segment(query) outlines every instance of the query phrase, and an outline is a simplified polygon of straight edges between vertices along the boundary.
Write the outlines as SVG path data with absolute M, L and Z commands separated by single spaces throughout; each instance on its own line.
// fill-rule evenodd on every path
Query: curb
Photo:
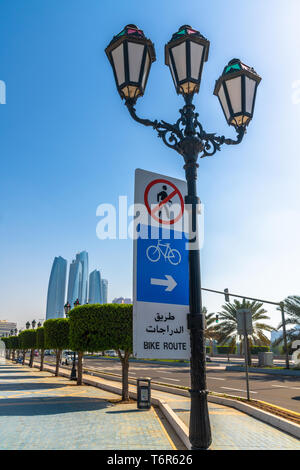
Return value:
M 254 367 L 250 367 L 249 366 L 248 371 L 253 373 L 266 374 L 276 375 L 287 376 L 300 377 L 300 370 L 287 370 L 265 369 L 261 369 Z M 239 366 L 226 366 L 226 371 L 230 371 L 245 372 L 245 367 Z
M 229 407 L 234 408 L 272 426 L 297 438 L 300 439 L 300 426 L 283 418 L 277 416 L 265 411 L 263 411 L 248 404 L 235 400 L 212 395 L 208 395 L 208 400 L 210 403 L 214 403 Z M 189 435 L 188 428 L 180 419 L 167 403 L 162 399 L 151 397 L 151 403 L 159 407 L 173 429 L 178 436 L 187 448 L 189 451 L 191 448 L 188 435 Z M 120 395 L 121 395 L 121 388 L 97 382 L 83 374 L 83 383 Z M 189 396 L 189 392 L 185 390 L 168 390 L 169 387 L 155 386 L 160 388 L 154 388 L 154 385 L 152 388 L 157 390 L 166 391 L 173 394 L 185 396 Z M 134 399 L 137 400 L 137 392 L 129 391 L 129 396 Z M 59 375 L 69 377 L 70 372 L 65 372 L 60 370 Z M 53 368 L 48 366 L 44 366 L 44 371 L 53 372 Z M 33 364 L 33 367 L 39 368 L 39 364 Z

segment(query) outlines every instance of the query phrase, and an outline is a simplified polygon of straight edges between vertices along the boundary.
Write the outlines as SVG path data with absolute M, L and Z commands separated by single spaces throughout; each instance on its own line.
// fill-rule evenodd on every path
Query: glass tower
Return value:
M 102 303 L 105 304 L 107 303 L 108 284 L 108 281 L 106 279 L 102 279 L 101 282 L 101 289 L 102 299 Z
M 76 259 L 71 262 L 69 273 L 68 289 L 67 300 L 73 309 L 74 303 L 78 298 L 81 305 L 86 304 L 88 296 L 88 254 L 85 250 L 83 252 L 76 254 Z
M 64 318 L 64 304 L 66 281 L 67 261 L 63 258 L 59 256 L 54 259 L 49 280 L 47 299 L 46 315 L 46 319 L 55 318 Z
M 101 286 L 101 276 L 99 270 L 95 270 L 89 274 L 89 298 L 88 300 L 89 304 L 102 303 Z

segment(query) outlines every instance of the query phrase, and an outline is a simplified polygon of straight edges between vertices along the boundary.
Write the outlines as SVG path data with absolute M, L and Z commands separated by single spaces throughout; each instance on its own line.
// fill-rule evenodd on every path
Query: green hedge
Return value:
M 237 349 L 236 346 L 232 347 L 233 346 L 228 346 L 225 345 L 221 346 L 217 346 L 218 355 L 219 354 L 235 354 Z
M 20 349 L 26 350 L 31 349 L 35 349 L 36 347 L 36 330 L 32 329 L 22 331 L 19 335 L 19 339 Z
M 256 355 L 260 352 L 268 352 L 270 351 L 270 347 L 268 346 L 251 346 L 251 354 Z

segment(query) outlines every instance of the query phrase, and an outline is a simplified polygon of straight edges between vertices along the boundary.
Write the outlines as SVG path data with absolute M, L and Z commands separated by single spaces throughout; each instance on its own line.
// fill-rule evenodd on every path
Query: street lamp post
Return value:
M 197 215 L 199 200 L 196 187 L 198 158 L 213 156 L 223 144 L 235 145 L 240 143 L 253 116 L 257 87 L 261 79 L 253 69 L 245 65 L 238 59 L 231 60 L 225 68 L 221 76 L 216 82 L 214 93 L 218 97 L 228 124 L 236 129 L 237 136 L 235 140 L 211 133 L 206 133 L 198 119 L 193 102 L 194 94 L 199 91 L 204 62 L 208 60 L 209 41 L 197 31 L 186 25 L 182 26 L 165 46 L 165 63 L 169 66 L 177 94 L 183 95 L 185 103 L 176 124 L 139 118 L 136 113 L 135 106 L 137 99 L 144 94 L 151 65 L 155 60 L 155 52 L 153 43 L 145 37 L 143 31 L 131 24 L 114 37 L 106 49 L 106 53 L 112 66 L 118 91 L 125 103 L 132 118 L 139 123 L 153 128 L 166 145 L 183 156 L 187 187 L 187 194 L 184 205 L 191 210 L 190 229 L 194 246 L 198 246 Z M 207 401 L 205 353 L 204 324 L 202 309 L 200 272 L 200 253 L 198 248 L 189 250 L 189 303 L 188 326 L 190 330 L 191 358 L 191 403 L 189 437 L 193 449 L 207 449 L 211 443 L 211 434 Z
M 76 370 L 75 357 L 75 353 L 74 351 L 73 357 L 73 361 L 71 373 L 70 378 L 70 380 L 76 380 Z M 64 309 L 66 317 L 68 317 L 69 311 L 71 310 L 71 306 L 69 302 L 67 301 L 68 302 L 64 305 Z M 75 307 L 75 303 L 76 303 L 75 301 L 74 305 Z
M 73 361 L 71 375 L 70 379 L 73 380 L 77 380 L 76 367 L 76 351 L 73 351 Z M 74 307 L 76 307 L 80 305 L 80 304 L 78 297 L 74 303 Z
M 29 329 L 30 327 L 30 323 L 28 320 L 26 323 L 26 329 Z
M 35 329 L 36 323 L 36 322 L 34 319 L 32 322 L 32 328 Z

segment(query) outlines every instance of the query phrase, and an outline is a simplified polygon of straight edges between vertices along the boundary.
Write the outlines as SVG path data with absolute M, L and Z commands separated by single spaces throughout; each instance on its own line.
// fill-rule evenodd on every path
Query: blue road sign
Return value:
M 186 250 L 186 245 L 187 241 L 183 233 L 181 233 L 182 239 L 173 238 L 169 240 L 165 238 L 159 239 L 146 239 L 138 238 L 137 243 L 137 301 L 185 305 L 189 304 L 188 250 Z

